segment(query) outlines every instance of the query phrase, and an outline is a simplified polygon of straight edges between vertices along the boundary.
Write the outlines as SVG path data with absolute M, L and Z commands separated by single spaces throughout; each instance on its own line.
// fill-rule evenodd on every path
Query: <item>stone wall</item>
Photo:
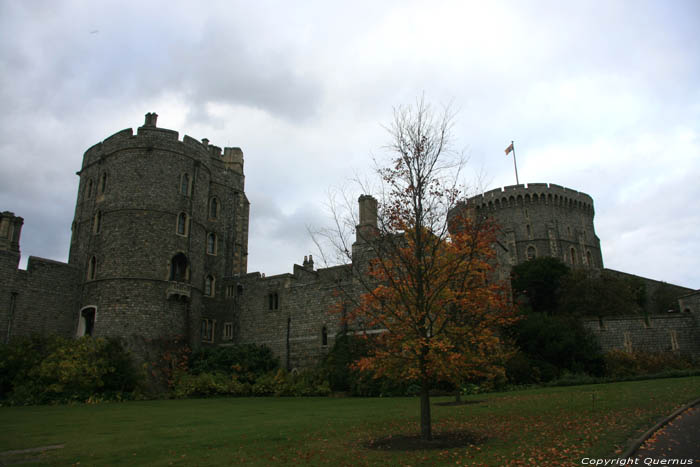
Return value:
M 616 349 L 631 352 L 639 351 L 646 352 L 675 352 L 700 358 L 700 325 L 697 314 L 686 312 L 652 316 L 647 319 L 637 316 L 610 317 L 602 320 L 594 319 L 585 320 L 584 324 L 597 338 L 603 350 L 607 351 Z

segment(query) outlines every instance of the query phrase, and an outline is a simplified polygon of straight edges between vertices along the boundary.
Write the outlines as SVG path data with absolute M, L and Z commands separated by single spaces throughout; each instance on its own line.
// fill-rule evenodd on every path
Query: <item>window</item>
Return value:
M 589 267 L 593 267 L 592 256 L 590 251 L 587 251 L 586 255 L 587 261 L 588 268 Z
M 88 262 L 87 276 L 87 280 L 94 280 L 96 277 L 96 271 L 97 267 L 96 258 L 95 256 L 92 256 Z
M 177 222 L 177 231 L 176 229 L 177 234 L 185 236 L 187 235 L 188 219 L 188 217 L 186 213 L 183 212 L 179 214 Z
M 78 337 L 87 336 L 92 336 L 93 334 L 95 320 L 96 310 L 94 307 L 88 307 L 80 311 L 77 334 Z
M 328 344 L 328 335 L 326 326 L 323 326 L 322 329 L 321 336 L 322 346 L 327 346 Z
M 93 224 L 93 233 L 98 234 L 96 233 L 100 233 L 101 229 L 102 219 L 102 215 L 101 211 L 97 211 L 95 214 Z
M 102 175 L 98 189 L 98 193 L 101 194 L 103 194 L 104 193 L 106 188 L 107 174 L 105 171 Z
M 209 297 L 213 297 L 215 293 L 215 280 L 213 276 L 212 275 L 208 275 L 205 279 L 204 288 L 204 295 Z
M 169 280 L 177 282 L 186 282 L 189 278 L 189 273 L 188 260 L 186 256 L 182 253 L 178 253 L 171 259 Z
M 531 238 L 532 236 L 531 232 L 531 228 L 529 224 L 527 224 L 526 227 L 527 234 L 528 238 Z
M 217 238 L 215 233 L 209 233 L 207 236 L 207 242 L 206 253 L 210 255 L 216 255 L 217 251 Z
M 528 247 L 526 251 L 528 260 L 532 260 L 532 259 L 536 258 L 536 251 L 535 247 L 531 245 L 531 246 Z
M 181 175 L 180 184 L 180 194 L 184 195 L 185 196 L 189 196 L 191 191 L 190 181 L 189 174 L 185 173 Z
M 87 186 L 85 192 L 85 197 L 87 198 L 91 198 L 92 196 L 93 187 L 93 183 L 92 179 L 89 179 L 87 183 Z
M 277 292 L 273 292 L 268 294 L 268 310 L 278 310 L 279 308 L 279 296 Z
M 228 323 L 224 323 L 224 334 L 223 339 L 226 340 L 232 340 L 233 338 L 233 323 L 229 322 Z
M 219 209 L 219 204 L 218 199 L 214 197 L 210 199 L 209 208 L 209 218 L 211 219 L 215 219 L 218 217 Z
M 571 259 L 571 263 L 572 265 L 576 265 L 576 252 L 574 248 L 572 247 L 570 250 Z
M 233 285 L 230 285 L 226 286 L 226 297 L 229 298 L 234 296 L 234 292 L 235 288 Z
M 215 320 L 207 319 L 203 319 L 201 325 L 201 337 L 202 341 L 207 342 L 214 342 L 214 336 Z

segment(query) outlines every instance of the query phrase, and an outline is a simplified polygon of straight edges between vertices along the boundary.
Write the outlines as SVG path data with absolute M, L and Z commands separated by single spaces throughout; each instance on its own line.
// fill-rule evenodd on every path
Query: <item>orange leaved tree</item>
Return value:
M 377 169 L 381 184 L 379 200 L 363 204 L 374 213 L 361 212 L 352 255 L 354 285 L 355 307 L 344 312 L 348 327 L 353 328 L 371 344 L 369 354 L 354 363 L 356 368 L 370 370 L 377 376 L 385 375 L 414 382 L 420 386 L 421 438 L 432 438 L 429 390 L 436 381 L 462 382 L 472 377 L 487 378 L 503 372 L 496 360 L 502 353 L 499 331 L 512 317 L 499 285 L 491 274 L 495 244 L 494 227 L 470 213 L 469 207 L 461 203 L 466 197 L 457 180 L 464 160 L 449 149 L 452 116 L 448 109 L 437 117 L 421 99 L 415 106 L 396 108 L 390 129 L 392 158 L 388 164 Z M 336 243 L 340 251 L 349 252 L 342 240 Z M 336 215 L 336 226 L 344 225 Z

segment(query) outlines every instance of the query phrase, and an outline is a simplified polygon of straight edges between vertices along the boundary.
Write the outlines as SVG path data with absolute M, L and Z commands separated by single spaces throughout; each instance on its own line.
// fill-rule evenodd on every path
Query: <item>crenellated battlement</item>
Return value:
M 479 195 L 469 198 L 468 203 L 480 210 L 490 210 L 508 208 L 536 204 L 582 211 L 594 215 L 594 207 L 592 197 L 585 193 L 558 185 L 545 183 L 531 183 L 523 185 L 512 185 L 491 190 Z
M 180 141 L 178 131 L 156 127 L 157 113 L 147 113 L 144 125 L 138 128 L 135 135 L 132 128 L 121 130 L 89 148 L 84 154 L 82 167 L 82 171 L 119 151 L 126 150 L 146 149 L 147 150 L 160 149 L 180 154 L 185 154 L 189 157 L 194 158 L 207 165 L 213 161 L 223 163 L 225 168 L 239 174 L 243 175 L 243 153 L 239 147 L 227 147 L 223 148 L 209 144 L 209 140 L 205 138 L 200 141 L 186 134 Z

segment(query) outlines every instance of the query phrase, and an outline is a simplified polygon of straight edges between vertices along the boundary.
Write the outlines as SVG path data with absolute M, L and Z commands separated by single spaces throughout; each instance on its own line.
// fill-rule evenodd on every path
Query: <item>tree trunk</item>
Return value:
M 432 440 L 431 425 L 431 416 L 430 403 L 429 386 L 428 382 L 424 380 L 421 385 L 420 401 L 421 405 L 421 418 L 420 422 L 421 426 L 421 438 L 424 440 Z
M 461 397 L 461 389 L 459 386 L 456 390 L 455 397 L 455 403 L 460 403 L 462 402 Z

